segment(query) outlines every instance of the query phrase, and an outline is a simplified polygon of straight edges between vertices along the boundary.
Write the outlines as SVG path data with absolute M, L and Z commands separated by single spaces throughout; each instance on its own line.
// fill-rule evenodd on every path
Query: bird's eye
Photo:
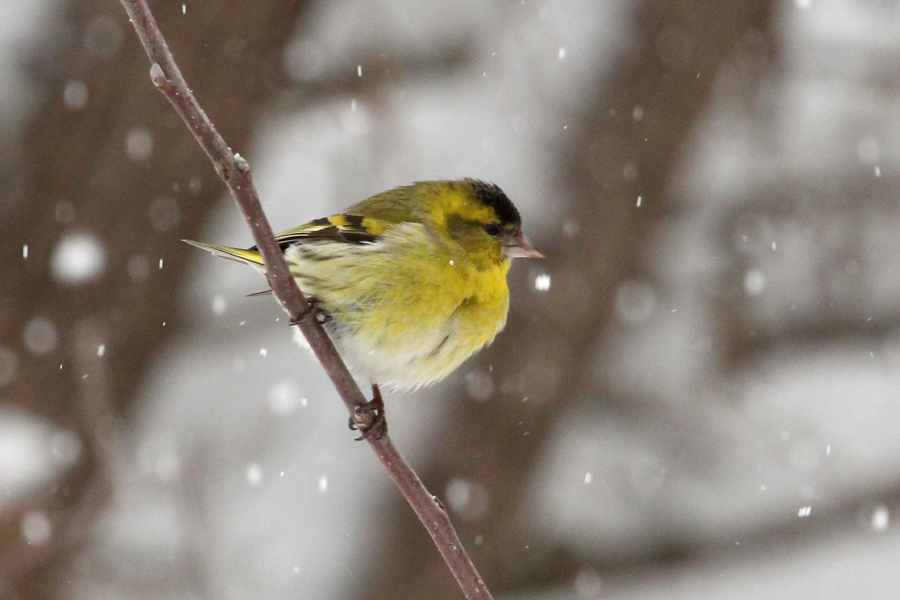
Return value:
M 495 237 L 500 234 L 501 228 L 499 224 L 495 223 L 489 223 L 484 226 L 485 231 L 490 237 Z

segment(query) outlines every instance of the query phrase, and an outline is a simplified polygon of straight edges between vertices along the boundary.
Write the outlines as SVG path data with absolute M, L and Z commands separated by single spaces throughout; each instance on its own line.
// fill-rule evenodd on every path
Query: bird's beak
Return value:
M 523 232 L 520 232 L 513 238 L 512 243 L 503 247 L 503 254 L 509 259 L 521 257 L 522 258 L 544 258 L 544 255 L 534 247 L 530 240 L 525 236 Z

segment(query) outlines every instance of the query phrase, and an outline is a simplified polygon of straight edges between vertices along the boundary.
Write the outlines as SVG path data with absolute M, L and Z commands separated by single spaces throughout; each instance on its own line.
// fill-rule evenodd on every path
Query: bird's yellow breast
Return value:
M 403 224 L 395 227 L 376 244 L 358 246 L 350 253 L 343 247 L 341 254 L 317 261 L 306 251 L 295 250 L 292 257 L 301 288 L 315 297 L 331 318 L 326 324 L 338 347 L 358 373 L 376 382 L 402 387 L 417 387 L 430 384 L 448 375 L 473 353 L 492 341 L 506 323 L 509 301 L 506 277 L 509 261 L 477 266 L 459 253 L 433 239 L 421 225 Z M 363 258 L 367 269 L 347 267 L 360 264 Z M 403 257 L 402 264 L 396 260 L 397 255 Z M 320 251 L 327 252 L 327 244 Z

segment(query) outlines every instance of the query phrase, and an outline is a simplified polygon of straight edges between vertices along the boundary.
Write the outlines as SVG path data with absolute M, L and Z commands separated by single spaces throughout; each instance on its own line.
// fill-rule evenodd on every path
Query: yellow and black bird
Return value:
M 509 301 L 507 274 L 512 258 L 542 256 L 522 232 L 520 214 L 499 186 L 472 179 L 453 181 L 426 181 L 380 193 L 348 208 L 341 214 L 314 220 L 275 236 L 298 285 L 319 310 L 324 327 L 355 375 L 369 379 L 371 383 L 404 388 L 424 387 L 447 376 L 472 354 L 491 342 L 506 324 Z M 238 260 L 264 273 L 263 259 L 255 248 L 241 249 L 184 240 L 217 256 Z

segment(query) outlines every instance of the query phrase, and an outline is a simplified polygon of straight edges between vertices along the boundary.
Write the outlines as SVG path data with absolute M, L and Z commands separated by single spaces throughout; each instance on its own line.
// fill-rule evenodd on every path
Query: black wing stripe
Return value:
M 278 239 L 279 246 L 283 251 L 289 246 L 295 243 L 306 241 L 327 240 L 354 244 L 371 243 L 379 240 L 380 236 L 362 231 L 345 230 L 334 226 L 329 226 L 321 229 L 289 235 Z
M 368 232 L 363 224 L 365 217 L 358 215 L 341 215 L 348 225 L 341 227 L 335 225 L 328 217 L 320 218 L 310 222 L 311 229 L 287 234 L 280 237 L 276 240 L 281 250 L 284 251 L 293 244 L 305 241 L 332 241 L 355 244 L 374 243 L 382 237 Z M 258 250 L 255 245 L 250 250 Z
M 372 243 L 378 241 L 380 236 L 373 234 L 360 231 L 343 231 L 343 237 L 347 242 L 359 244 L 366 243 Z
M 348 227 L 361 232 L 365 232 L 365 228 L 363 226 L 364 217 L 360 215 L 355 215 L 349 214 L 343 216 L 346 220 Z

